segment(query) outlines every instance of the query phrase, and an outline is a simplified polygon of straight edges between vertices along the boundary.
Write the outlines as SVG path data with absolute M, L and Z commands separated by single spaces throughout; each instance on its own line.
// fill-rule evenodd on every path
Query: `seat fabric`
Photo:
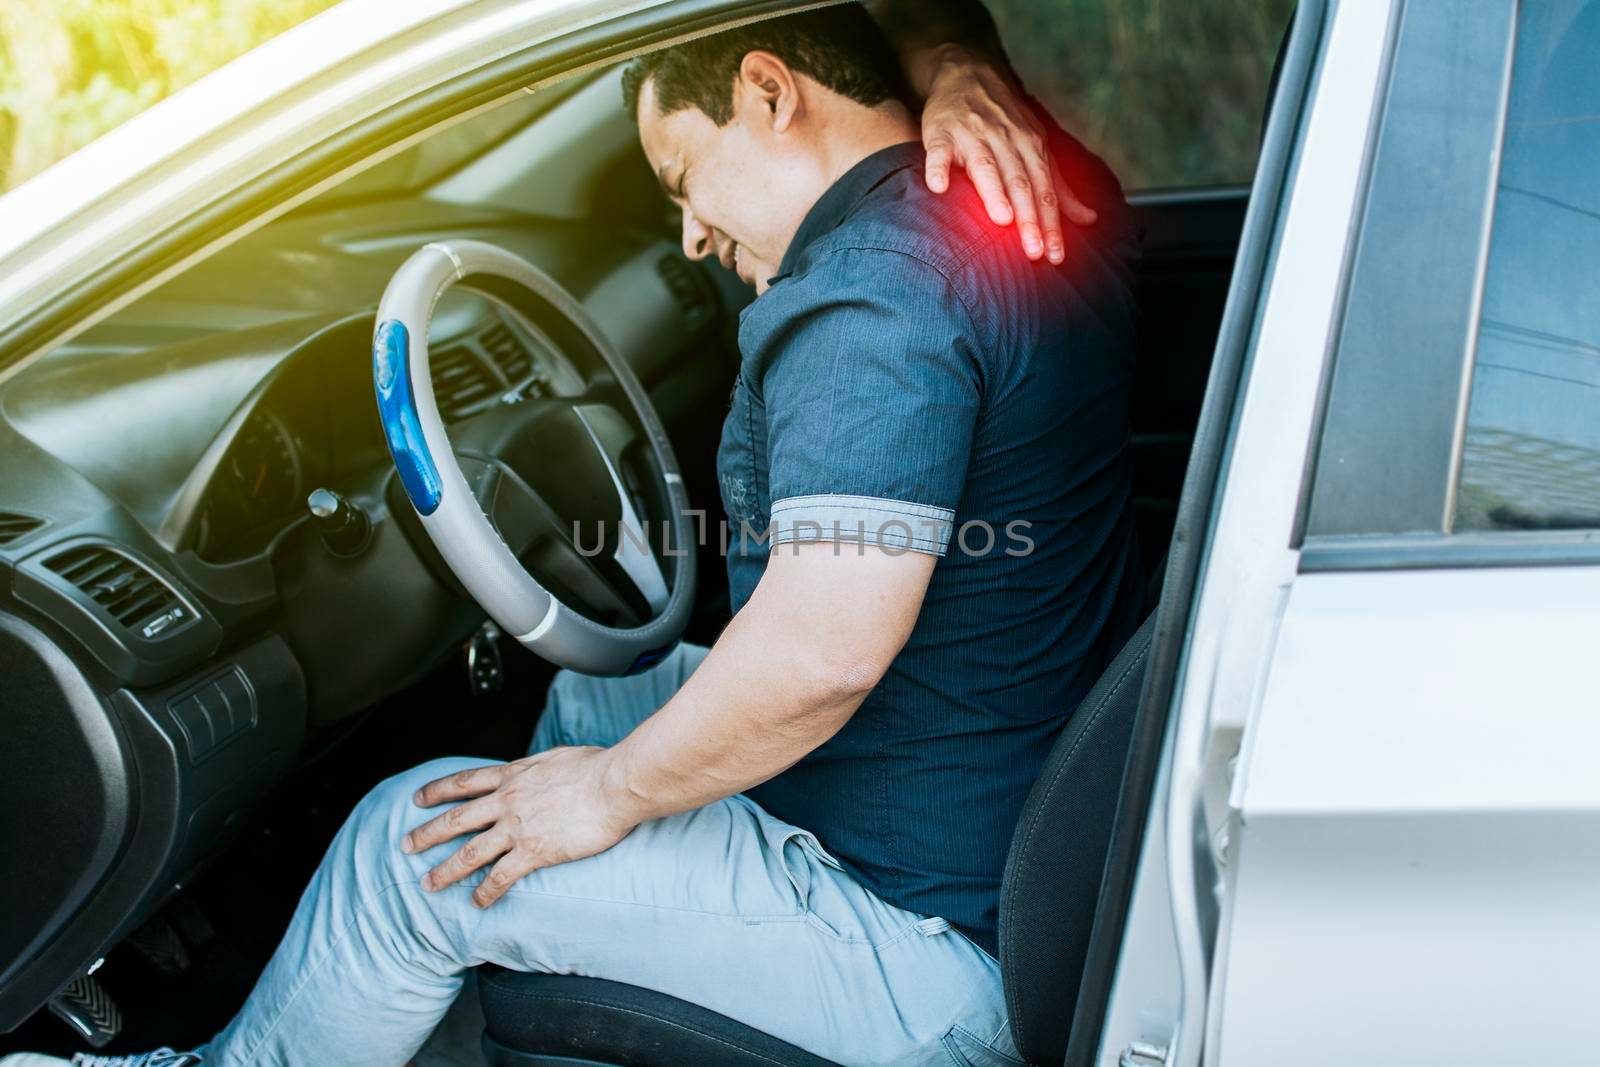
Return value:
M 1154 626 L 1153 616 L 1127 642 L 1068 721 L 1028 796 L 1012 842 L 1002 883 L 999 916 L 999 957 L 1009 1020 L 1018 1049 L 1030 1063 L 1061 1063 L 1084 969 L 1135 716 L 1139 705 Z
M 698 1005 L 661 993 L 621 983 L 585 977 L 517 972 L 486 966 L 479 969 L 480 995 L 487 1025 L 483 1047 L 490 1067 L 549 1067 L 594 1064 L 645 1067 L 833 1067 L 829 1061 Z

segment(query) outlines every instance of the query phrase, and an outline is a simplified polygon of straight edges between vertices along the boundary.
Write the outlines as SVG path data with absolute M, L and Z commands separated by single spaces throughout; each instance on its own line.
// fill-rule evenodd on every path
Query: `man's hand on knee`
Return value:
M 639 821 L 627 812 L 608 783 L 609 757 L 605 748 L 561 746 L 513 762 L 464 770 L 425 784 L 413 798 L 419 808 L 464 801 L 405 835 L 400 846 L 406 853 L 417 853 L 467 834 L 474 835 L 422 879 L 423 888 L 432 891 L 449 886 L 491 863 L 493 867 L 471 896 L 475 906 L 488 907 L 518 880 L 532 871 L 601 853 L 625 837 Z

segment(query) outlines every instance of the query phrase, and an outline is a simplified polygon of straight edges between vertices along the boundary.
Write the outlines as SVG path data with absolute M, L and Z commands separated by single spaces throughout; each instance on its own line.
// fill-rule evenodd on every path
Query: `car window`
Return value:
M 1513 68 L 1454 516 L 1457 530 L 1600 528 L 1600 65 L 1600 0 L 1520 4 Z
M 1006 49 L 1025 85 L 1068 129 L 1107 159 L 1129 190 L 1247 183 L 1252 180 L 1271 70 L 1294 6 L 1293 0 L 1209 0 L 1203 3 L 1151 0 L 987 0 Z
M 331 6 L 337 0 L 227 0 L 223 2 L 128 0 L 56 0 L 40 3 L 0 0 L 0 193 L 13 188 L 153 104 L 277 34 Z

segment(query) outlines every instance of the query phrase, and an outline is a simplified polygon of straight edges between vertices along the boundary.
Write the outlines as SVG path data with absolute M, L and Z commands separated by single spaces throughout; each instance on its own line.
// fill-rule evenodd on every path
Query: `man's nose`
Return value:
M 692 260 L 703 259 L 714 251 L 711 232 L 693 214 L 689 209 L 684 208 L 682 214 L 682 244 L 685 255 Z

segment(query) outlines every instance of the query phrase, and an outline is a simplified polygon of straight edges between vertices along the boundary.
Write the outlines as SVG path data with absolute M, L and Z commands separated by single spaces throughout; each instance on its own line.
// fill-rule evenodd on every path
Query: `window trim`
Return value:
M 1592 565 L 1600 563 L 1600 529 L 1588 530 L 1519 531 L 1475 531 L 1453 534 L 1385 535 L 1347 535 L 1308 539 L 1301 552 L 1299 567 L 1301 573 L 1383 570 Z
M 1347 292 L 1304 509 L 1304 546 L 1313 559 L 1346 558 L 1375 536 L 1433 535 L 1433 542 L 1448 540 L 1465 426 L 1515 45 L 1515 0 L 1489 0 L 1466 9 L 1444 0 L 1409 0 L 1403 12 Z M 1487 159 L 1483 168 L 1432 167 L 1444 177 L 1420 196 L 1414 175 L 1443 158 Z M 1440 40 L 1458 41 L 1452 78 L 1440 79 L 1435 51 Z M 1392 337 L 1398 334 L 1415 342 L 1402 370 L 1392 358 Z M 1436 112 L 1415 103 L 1449 105 L 1459 121 L 1440 124 Z M 1502 46 L 1497 63 L 1482 63 L 1495 43 Z M 1335 553 L 1318 552 L 1331 541 L 1342 548 Z M 1450 242 L 1446 255 L 1438 255 L 1442 235 Z

